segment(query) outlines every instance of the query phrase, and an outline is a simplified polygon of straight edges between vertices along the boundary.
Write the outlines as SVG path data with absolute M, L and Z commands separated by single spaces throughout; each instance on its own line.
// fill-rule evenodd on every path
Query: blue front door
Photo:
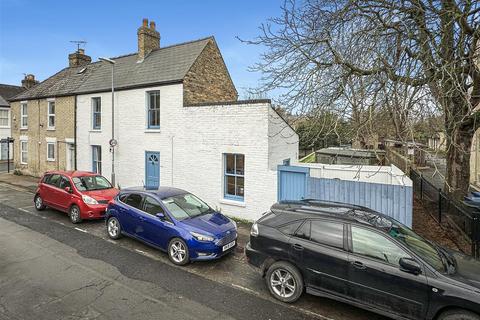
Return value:
M 146 189 L 156 189 L 159 187 L 160 175 L 160 152 L 155 152 L 145 151 L 145 178 L 146 182 L 145 185 Z

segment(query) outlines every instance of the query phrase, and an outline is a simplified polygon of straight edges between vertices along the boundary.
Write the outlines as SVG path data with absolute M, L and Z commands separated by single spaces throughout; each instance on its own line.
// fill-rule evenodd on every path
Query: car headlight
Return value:
M 235 228 L 236 231 L 238 229 L 236 221 L 235 221 L 232 219 L 230 219 L 230 220 L 234 226 Z
M 198 233 L 194 232 L 190 232 L 190 233 L 196 240 L 200 241 L 204 241 L 209 242 L 214 241 L 214 237 L 205 235 Z
M 82 199 L 85 204 L 98 204 L 97 200 L 96 200 L 91 197 L 86 195 L 82 195 Z
M 254 222 L 251 228 L 250 235 L 254 237 L 257 237 L 259 233 L 258 230 L 258 225 L 255 221 L 255 224 Z

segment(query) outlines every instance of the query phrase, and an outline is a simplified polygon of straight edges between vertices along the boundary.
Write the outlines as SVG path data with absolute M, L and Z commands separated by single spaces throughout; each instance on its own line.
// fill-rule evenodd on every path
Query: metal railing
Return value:
M 417 170 L 410 170 L 410 177 L 413 183 L 414 195 L 422 204 L 422 205 L 438 224 L 447 231 L 451 238 L 462 251 L 475 257 L 480 259 L 480 209 L 476 207 L 472 207 L 452 198 L 440 188 L 436 187 L 422 176 Z

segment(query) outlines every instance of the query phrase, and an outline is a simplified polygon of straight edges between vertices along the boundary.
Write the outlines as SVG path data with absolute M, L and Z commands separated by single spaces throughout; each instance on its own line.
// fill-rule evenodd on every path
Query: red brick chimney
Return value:
M 148 26 L 148 19 L 144 18 L 142 25 L 137 31 L 138 39 L 138 60 L 141 61 L 145 59 L 151 51 L 160 47 L 160 33 L 156 29 L 156 25 L 154 21 L 150 21 L 150 26 Z

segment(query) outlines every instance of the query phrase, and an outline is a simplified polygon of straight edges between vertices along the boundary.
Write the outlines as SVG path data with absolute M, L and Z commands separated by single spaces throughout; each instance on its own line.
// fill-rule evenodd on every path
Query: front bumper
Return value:
M 189 244 L 190 258 L 193 261 L 202 261 L 213 260 L 218 259 L 234 251 L 237 246 L 237 238 L 234 239 L 235 243 L 234 246 L 224 251 L 223 250 L 223 246 L 216 245 L 215 243 L 202 243 L 193 239 Z
M 81 216 L 82 219 L 102 219 L 106 216 L 107 205 L 100 204 L 94 205 L 88 205 L 84 203 L 83 202 L 80 206 Z

